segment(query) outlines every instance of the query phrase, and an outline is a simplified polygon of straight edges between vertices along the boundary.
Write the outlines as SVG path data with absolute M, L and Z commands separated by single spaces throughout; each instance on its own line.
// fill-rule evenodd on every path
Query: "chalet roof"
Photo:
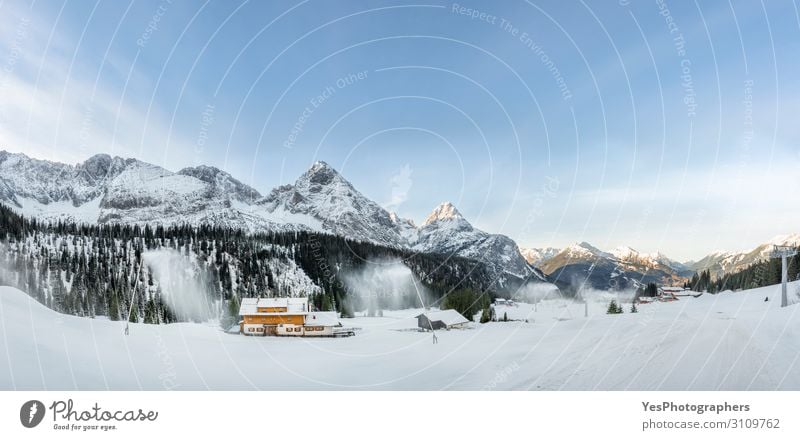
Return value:
M 434 311 L 427 311 L 415 317 L 418 318 L 425 315 L 431 322 L 440 321 L 447 326 L 461 324 L 469 322 L 468 319 L 453 309 L 446 309 L 448 310 Z
M 258 308 L 271 307 L 286 307 L 288 313 L 304 313 L 308 311 L 308 298 L 242 298 L 240 305 L 239 316 L 248 315 L 265 314 L 258 312 Z
M 340 324 L 337 312 L 320 312 L 317 311 L 313 312 L 309 312 L 306 316 L 305 325 L 312 325 L 333 326 L 341 325 Z

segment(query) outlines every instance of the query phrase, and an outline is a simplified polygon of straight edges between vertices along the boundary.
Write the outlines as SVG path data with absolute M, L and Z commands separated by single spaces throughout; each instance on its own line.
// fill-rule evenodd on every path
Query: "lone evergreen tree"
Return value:
M 118 296 L 116 292 L 112 292 L 109 308 L 109 312 L 108 312 L 110 320 L 115 321 L 119 320 L 119 303 Z
M 491 319 L 491 307 L 487 307 L 482 310 L 482 313 L 480 319 L 480 323 L 485 323 L 490 321 Z
M 133 307 L 131 307 L 128 321 L 134 323 L 138 323 L 138 314 L 136 305 L 134 303 Z
M 220 320 L 221 327 L 226 330 L 232 326 L 238 323 L 239 314 L 239 302 L 238 298 L 235 294 L 227 303 L 227 306 L 224 317 Z
M 607 314 L 618 314 L 623 313 L 623 309 L 622 308 L 616 301 L 617 300 L 612 299 L 608 306 L 607 310 Z

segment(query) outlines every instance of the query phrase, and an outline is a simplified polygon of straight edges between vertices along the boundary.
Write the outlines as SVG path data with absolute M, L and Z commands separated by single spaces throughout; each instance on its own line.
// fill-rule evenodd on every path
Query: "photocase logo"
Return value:
M 20 412 L 20 420 L 23 426 L 27 428 L 32 428 L 38 425 L 43 419 L 45 415 L 45 407 L 43 403 L 37 400 L 30 400 L 22 405 Z

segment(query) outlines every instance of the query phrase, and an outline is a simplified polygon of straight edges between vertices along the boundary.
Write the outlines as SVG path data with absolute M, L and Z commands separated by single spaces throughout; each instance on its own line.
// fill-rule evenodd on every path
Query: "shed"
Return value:
M 427 330 L 432 330 L 458 328 L 463 327 L 470 321 L 452 308 L 447 310 L 435 311 L 428 311 L 416 316 L 418 323 L 418 327 Z

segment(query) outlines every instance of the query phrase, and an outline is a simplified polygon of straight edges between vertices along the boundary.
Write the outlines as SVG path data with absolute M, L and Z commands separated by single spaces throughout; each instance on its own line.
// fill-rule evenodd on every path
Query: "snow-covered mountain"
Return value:
M 452 204 L 445 203 L 436 208 L 421 227 L 386 210 L 362 194 L 334 169 L 324 162 L 316 162 L 292 184 L 278 187 L 265 196 L 219 169 L 208 166 L 185 168 L 177 173 L 134 159 L 97 155 L 80 164 L 70 165 L 35 159 L 3 151 L 0 155 L 0 200 L 24 215 L 51 221 L 59 220 L 93 223 L 148 224 L 211 224 L 255 231 L 315 230 L 387 246 L 412 249 L 421 252 L 454 255 L 481 261 L 496 269 L 498 279 L 507 274 L 522 278 L 546 279 L 541 273 L 526 262 L 515 242 L 506 236 L 487 233 L 473 227 Z
M 607 252 L 599 249 L 586 242 L 580 242 L 567 247 L 551 257 L 542 260 L 539 267 L 544 273 L 561 283 L 570 284 L 582 284 L 585 280 L 587 285 L 600 289 L 636 287 L 651 282 L 668 285 L 682 282 L 683 278 L 690 276 L 693 272 L 682 264 L 672 260 L 660 253 L 648 254 L 639 252 L 629 247 L 621 246 Z
M 401 220 L 359 192 L 343 177 L 334 169 L 324 162 L 320 161 L 315 163 L 291 185 L 284 185 L 274 189 L 270 194 L 257 202 L 253 212 L 271 213 L 274 218 L 282 218 L 287 222 L 299 222 L 307 226 L 353 239 L 372 242 L 395 247 L 400 247 L 408 245 L 401 232 Z
M 107 155 L 97 155 L 76 166 L 29 158 L 23 154 L 13 154 L 2 151 L 0 155 L 0 200 L 24 215 L 50 221 L 71 221 L 89 223 L 143 223 L 169 225 L 184 223 L 209 223 L 251 230 L 266 228 L 280 229 L 284 226 L 261 216 L 256 216 L 238 208 L 241 203 L 260 198 L 260 194 L 223 171 L 210 167 L 187 168 L 177 173 L 134 159 L 124 159 Z
M 625 246 L 620 246 L 609 252 L 618 260 L 632 264 L 652 269 L 668 272 L 673 271 L 679 276 L 690 276 L 694 272 L 685 265 L 685 264 L 672 259 L 660 252 L 650 253 L 642 253 L 632 248 Z
M 770 253 L 775 245 L 788 246 L 800 246 L 800 234 L 794 234 L 780 235 L 772 238 L 768 241 L 748 250 L 738 252 L 716 251 L 695 262 L 687 262 L 686 265 L 690 270 L 695 271 L 709 270 L 713 278 L 723 274 L 735 272 L 743 269 L 754 263 L 768 259 Z
M 285 185 L 275 189 L 257 205 L 273 215 L 278 211 L 309 219 L 317 224 L 320 229 L 351 238 L 396 247 L 408 248 L 422 252 L 455 255 L 484 262 L 517 277 L 524 278 L 532 276 L 544 281 L 543 274 L 528 264 L 521 254 L 515 242 L 506 236 L 487 233 L 472 226 L 451 203 L 444 203 L 434 209 L 421 226 L 417 227 L 413 221 L 402 218 L 386 210 L 360 193 L 335 170 L 324 162 L 317 162 L 292 185 Z
M 552 247 L 546 247 L 542 248 L 521 248 L 520 251 L 523 256 L 528 262 L 528 263 L 537 267 L 541 265 L 545 261 L 551 258 L 557 254 L 561 251 L 561 249 Z
M 659 252 L 649 254 L 639 252 L 627 246 L 621 246 L 607 252 L 598 249 L 588 243 L 577 243 L 548 258 L 543 258 L 536 266 L 549 276 L 560 281 L 570 283 L 589 276 L 590 284 L 597 286 L 607 282 L 614 272 L 625 272 L 625 276 L 638 283 L 654 281 L 661 284 L 680 283 L 682 278 L 688 278 L 698 271 L 709 270 L 713 278 L 742 270 L 755 263 L 768 259 L 774 245 L 800 246 L 800 233 L 777 236 L 751 249 L 739 252 L 715 251 L 697 261 L 679 262 Z M 589 267 L 594 264 L 590 275 Z
M 431 252 L 457 255 L 479 261 L 499 263 L 507 272 L 522 278 L 533 275 L 542 280 L 546 279 L 543 275 L 532 268 L 524 258 L 515 242 L 507 236 L 487 233 L 473 227 L 450 202 L 445 202 L 435 208 L 418 230 L 417 240 L 413 244 L 413 249 L 425 252 Z

